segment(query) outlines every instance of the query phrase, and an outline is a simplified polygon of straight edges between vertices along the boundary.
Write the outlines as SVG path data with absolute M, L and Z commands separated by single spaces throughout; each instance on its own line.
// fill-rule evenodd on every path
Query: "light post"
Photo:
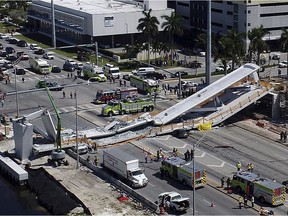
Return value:
M 198 74 L 198 69 L 197 64 L 198 60 L 198 56 L 197 52 L 195 52 L 196 56 L 196 61 L 195 65 L 196 73 L 196 77 Z M 195 44 L 195 48 L 197 49 L 198 41 L 197 39 L 194 40 Z M 195 51 L 196 51 L 196 50 L 195 49 Z
M 75 89 L 74 97 L 75 95 L 75 99 L 76 113 L 76 144 L 77 154 L 77 158 L 76 169 L 80 168 L 79 167 L 79 150 L 78 145 L 79 147 L 78 142 L 78 103 L 77 96 L 77 92 Z
M 195 148 L 199 146 L 208 133 L 209 131 L 207 132 L 198 140 L 196 144 L 193 144 L 192 152 L 193 152 L 192 158 L 193 162 L 193 216 L 195 216 L 195 193 L 196 195 L 195 190 Z
M 179 89 L 179 99 L 181 99 L 182 92 L 182 88 L 181 77 L 181 71 L 177 72 L 179 73 L 179 85 L 178 83 Z
M 16 97 L 16 106 L 17 114 L 16 118 L 20 117 L 19 116 L 19 107 L 18 94 L 17 85 L 16 78 L 17 74 L 17 70 L 18 69 L 14 68 L 15 79 L 14 80 L 15 87 Z
M 270 46 L 271 48 L 270 40 L 271 32 L 268 32 L 269 36 L 269 58 L 268 56 L 269 60 L 269 64 L 270 66 L 271 56 L 271 51 Z

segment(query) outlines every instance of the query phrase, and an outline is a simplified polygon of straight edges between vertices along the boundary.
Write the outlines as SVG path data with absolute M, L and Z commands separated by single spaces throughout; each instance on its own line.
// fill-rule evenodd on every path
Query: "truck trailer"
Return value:
M 139 160 L 136 158 L 128 154 L 122 150 L 117 148 L 109 148 L 111 149 L 106 149 L 103 153 L 103 167 L 104 167 L 112 171 L 117 174 L 117 176 L 125 180 L 134 188 L 140 187 L 144 187 L 148 184 L 148 180 L 144 173 L 143 169 L 139 167 Z
M 181 158 L 177 157 L 171 157 L 164 160 L 162 161 L 160 170 L 161 174 L 171 177 L 182 183 L 184 185 L 186 185 L 197 188 L 202 187 L 206 184 L 206 170 L 199 166 L 195 166 L 195 183 L 193 183 L 193 165 L 191 162 L 187 162 Z
M 231 181 L 231 187 L 239 192 L 243 192 L 247 194 L 249 196 L 253 195 L 254 197 L 259 199 L 262 203 L 266 202 L 274 206 L 284 204 L 286 197 L 286 190 L 285 186 L 281 184 L 270 179 L 264 178 L 257 174 L 246 171 L 239 171 L 233 175 L 233 179 Z

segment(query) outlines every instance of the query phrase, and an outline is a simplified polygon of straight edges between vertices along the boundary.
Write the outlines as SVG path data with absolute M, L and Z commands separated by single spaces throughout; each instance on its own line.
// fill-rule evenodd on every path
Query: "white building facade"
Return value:
M 238 30 L 238 32 L 244 32 L 247 34 L 251 29 L 259 27 L 263 25 L 264 29 L 271 32 L 263 39 L 272 42 L 279 39 L 283 28 L 288 28 L 288 0 L 274 0 L 270 1 L 266 0 L 229 0 L 231 1 L 223 0 L 212 0 L 211 5 L 211 16 L 212 20 L 211 23 L 212 32 L 222 34 L 226 34 L 228 30 L 234 28 Z M 191 29 L 198 28 L 205 31 L 207 27 L 207 1 L 192 0 L 188 1 L 184 0 L 176 0 L 175 9 L 178 14 L 183 16 L 184 20 L 184 25 L 186 29 Z
M 100 40 L 112 47 L 116 44 L 122 42 L 133 42 L 134 35 L 141 33 L 137 29 L 139 19 L 143 17 L 142 11 L 152 9 L 151 15 L 157 17 L 161 24 L 164 20 L 160 17 L 163 15 L 169 15 L 175 10 L 167 8 L 167 1 L 162 1 L 144 0 L 144 2 L 129 1 L 99 0 L 54 0 L 55 27 L 57 40 L 61 40 L 68 43 L 75 44 L 88 43 Z M 32 0 L 31 7 L 28 12 L 28 20 L 32 27 L 31 31 L 37 31 L 52 37 L 52 25 L 51 0 Z M 162 31 L 161 27 L 159 25 L 159 31 Z

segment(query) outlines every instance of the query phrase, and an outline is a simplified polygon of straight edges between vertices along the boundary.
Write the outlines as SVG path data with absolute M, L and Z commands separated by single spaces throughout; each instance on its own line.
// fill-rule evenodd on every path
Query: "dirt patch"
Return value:
M 118 198 L 123 195 L 123 193 L 93 174 L 91 170 L 84 166 L 80 166 L 78 170 L 76 170 L 76 161 L 67 155 L 66 154 L 66 159 L 69 162 L 69 166 L 61 166 L 53 168 L 49 166 L 44 165 L 48 158 L 48 156 L 43 157 L 34 161 L 31 161 L 32 167 L 38 167 L 37 163 L 38 164 L 45 168 L 49 174 L 50 174 L 64 186 L 68 190 L 77 196 L 85 205 L 90 211 L 92 215 L 102 216 L 113 215 L 151 215 L 152 213 L 148 210 L 143 208 L 143 206 L 130 198 L 124 202 L 119 201 Z

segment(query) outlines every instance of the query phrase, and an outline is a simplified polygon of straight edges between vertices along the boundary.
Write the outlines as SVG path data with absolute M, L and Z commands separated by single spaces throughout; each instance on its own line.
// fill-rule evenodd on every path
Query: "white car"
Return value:
M 201 57 L 205 57 L 206 56 L 206 52 L 199 52 L 199 56 Z
M 36 44 L 30 44 L 30 48 L 31 50 L 35 50 L 42 49 Z
M 75 66 L 76 64 L 76 62 L 72 59 L 67 59 L 65 62 L 65 64 L 70 64 Z
M 43 58 L 47 59 L 52 60 L 55 58 L 54 55 L 54 53 L 52 52 L 48 52 L 44 54 L 43 53 Z
M 224 71 L 224 65 L 218 65 L 215 70 L 218 71 Z M 226 67 L 226 71 L 230 70 L 230 66 L 228 64 Z
M 84 65 L 82 65 L 84 64 L 80 62 L 76 62 L 75 67 L 76 69 L 81 70 L 82 70 Z
M 280 68 L 284 68 L 288 66 L 288 65 L 287 61 L 281 61 L 283 62 L 279 63 L 278 67 Z
M 165 192 L 158 195 L 158 205 L 161 206 L 165 206 L 169 208 L 175 212 L 181 212 L 185 211 L 190 208 L 189 198 L 184 198 L 178 193 L 173 191 L 171 192 Z

